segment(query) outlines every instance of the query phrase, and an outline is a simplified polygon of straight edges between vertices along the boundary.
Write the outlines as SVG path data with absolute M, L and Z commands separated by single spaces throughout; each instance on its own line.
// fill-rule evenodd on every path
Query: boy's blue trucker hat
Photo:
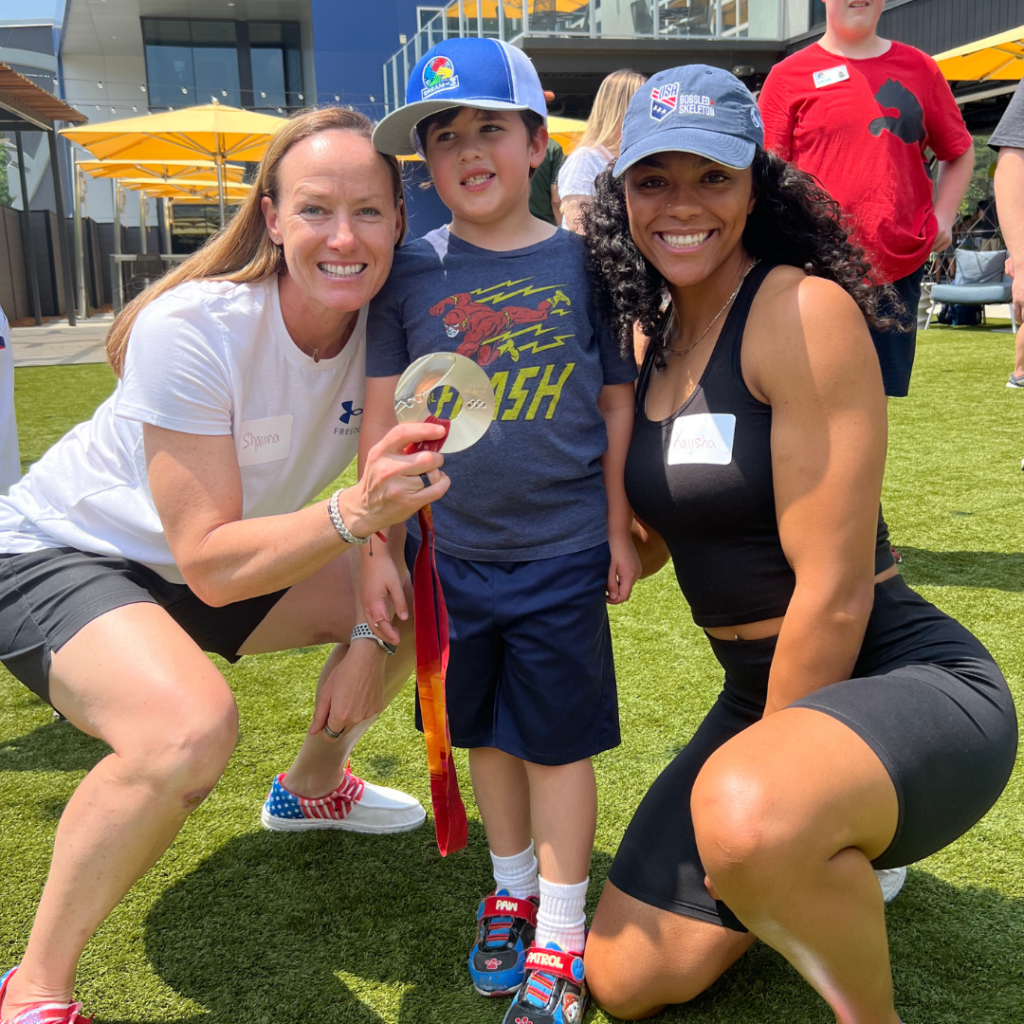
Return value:
M 751 166 L 756 148 L 764 145 L 763 123 L 754 97 L 740 80 L 725 70 L 705 65 L 696 64 L 662 71 L 652 77 L 631 99 L 623 121 L 620 155 L 614 167 L 614 175 L 619 176 L 635 163 L 656 153 L 670 151 L 694 153 L 730 167 L 741 169 Z
M 432 114 L 454 107 L 465 106 L 490 110 L 531 110 L 546 121 L 547 109 L 543 89 L 533 64 L 523 51 L 500 40 L 476 38 L 453 38 L 433 46 L 416 65 L 410 76 L 406 93 L 406 105 L 386 116 L 376 127 L 373 134 L 373 145 L 382 153 L 399 156 L 423 152 L 415 130 L 417 124 Z

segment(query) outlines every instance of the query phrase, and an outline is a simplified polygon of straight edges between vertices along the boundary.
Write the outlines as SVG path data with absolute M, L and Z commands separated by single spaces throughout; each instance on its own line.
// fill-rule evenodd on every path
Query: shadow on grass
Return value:
M 482 825 L 471 821 L 469 849 L 443 860 L 436 851 L 432 822 L 415 832 L 396 836 L 359 836 L 343 832 L 253 833 L 231 840 L 158 899 L 147 917 L 144 941 L 152 967 L 173 990 L 207 1010 L 205 1024 L 322 1024 L 376 1024 L 397 1019 L 410 1024 L 499 1023 L 506 1007 L 504 1000 L 482 1000 L 467 983 L 466 964 L 477 901 L 493 884 Z M 596 853 L 594 870 L 603 880 L 611 858 Z
M 110 747 L 102 741 L 83 733 L 68 722 L 55 720 L 20 737 L 8 740 L 0 746 L 0 771 L 87 771 L 110 752 Z
M 904 546 L 900 544 L 899 549 L 903 559 L 900 572 L 910 586 L 925 585 L 988 588 L 1014 592 L 1024 591 L 1024 553 L 977 552 L 959 551 L 938 552 Z
M 470 849 L 445 861 L 438 856 L 430 823 L 415 834 L 371 838 L 342 833 L 248 834 L 226 844 L 160 898 L 146 918 L 146 953 L 156 972 L 177 993 L 203 1007 L 204 1013 L 181 1024 L 308 1024 L 382 1024 L 386 1019 L 406 1024 L 499 1023 L 506 1007 L 504 1000 L 483 1000 L 469 988 L 464 962 L 472 936 L 472 908 L 491 881 L 481 825 L 471 823 Z M 1020 903 L 988 890 L 956 888 L 922 871 L 912 871 L 903 896 L 887 911 L 899 1007 L 906 1022 L 994 1024 L 1014 1020 L 1024 1004 L 1024 915 Z M 822 1024 L 832 1019 L 824 1004 L 776 952 L 759 945 L 705 994 L 687 1006 L 671 1009 L 657 1019 L 667 1023 Z M 604 881 L 611 857 L 597 851 L 592 875 L 595 895 Z

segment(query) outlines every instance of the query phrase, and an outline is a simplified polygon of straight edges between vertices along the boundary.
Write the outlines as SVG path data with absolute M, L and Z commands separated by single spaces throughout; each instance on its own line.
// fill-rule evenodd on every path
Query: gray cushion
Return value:
M 1007 255 L 1007 250 L 980 251 L 958 248 L 956 252 L 956 274 L 954 283 L 958 285 L 974 285 L 997 284 L 1004 279 L 1004 265 Z
M 931 294 L 933 300 L 938 302 L 971 305 L 996 304 L 1009 302 L 1012 294 L 1012 283 L 1008 280 L 998 284 L 976 285 L 937 284 L 933 286 Z

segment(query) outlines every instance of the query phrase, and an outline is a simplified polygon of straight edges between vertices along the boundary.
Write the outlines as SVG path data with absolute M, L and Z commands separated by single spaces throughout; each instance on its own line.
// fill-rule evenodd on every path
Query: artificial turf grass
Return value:
M 326 647 L 217 663 L 234 688 L 241 710 L 241 740 L 224 778 L 166 854 L 103 925 L 83 957 L 78 993 L 101 1022 L 402 1022 L 500 1022 L 505 1006 L 473 995 L 464 972 L 476 901 L 491 885 L 488 858 L 462 752 L 457 757 L 471 822 L 469 850 L 443 861 L 436 853 L 431 825 L 405 836 L 360 837 L 337 833 L 285 835 L 261 831 L 257 814 L 273 775 L 287 766 L 308 723 L 314 682 Z M 1003 387 L 1012 353 L 1012 337 L 973 330 L 936 328 L 921 336 L 910 399 L 893 401 L 885 507 L 908 581 L 979 634 L 999 661 L 1019 699 L 1024 689 L 1024 654 L 1021 638 L 1024 555 L 1020 554 L 1024 397 Z M 1019 770 L 995 810 L 967 836 L 912 870 L 905 891 L 888 911 L 898 1006 L 906 1024 L 1024 1021 L 1024 916 L 1022 779 Z M 720 673 L 668 570 L 639 585 L 634 599 L 612 612 L 624 744 L 596 761 L 601 802 L 589 908 L 591 912 L 621 833 L 646 786 L 692 733 L 717 693 Z M 43 882 L 57 817 L 76 783 L 106 748 L 51 718 L 49 710 L 4 673 L 0 688 L 0 968 L 18 961 Z M 833 1019 L 824 1004 L 778 955 L 757 947 L 693 1005 L 665 1013 L 668 1022 L 823 1024 Z M 114 380 L 102 366 L 18 370 L 16 384 L 23 457 L 35 456 L 108 394 Z M 356 751 L 353 769 L 430 801 L 421 739 L 411 725 L 412 693 L 407 687 Z M 597 1011 L 588 1020 L 611 1020 Z

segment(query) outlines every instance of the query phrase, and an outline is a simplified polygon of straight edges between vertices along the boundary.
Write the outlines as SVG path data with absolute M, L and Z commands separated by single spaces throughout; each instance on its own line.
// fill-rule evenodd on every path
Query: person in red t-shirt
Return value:
M 817 178 L 841 206 L 872 264 L 872 277 L 879 283 L 893 283 L 907 310 L 899 319 L 906 328 L 871 332 L 881 363 L 886 395 L 907 395 L 916 345 L 916 318 L 923 267 L 930 253 L 950 246 L 952 227 L 974 168 L 973 142 L 947 83 L 933 60 L 915 48 L 879 37 L 875 31 L 885 0 L 826 0 L 826 31 L 823 38 L 773 67 L 760 94 L 759 105 L 764 122 L 766 147 Z M 934 189 L 924 157 L 929 148 L 940 162 Z

